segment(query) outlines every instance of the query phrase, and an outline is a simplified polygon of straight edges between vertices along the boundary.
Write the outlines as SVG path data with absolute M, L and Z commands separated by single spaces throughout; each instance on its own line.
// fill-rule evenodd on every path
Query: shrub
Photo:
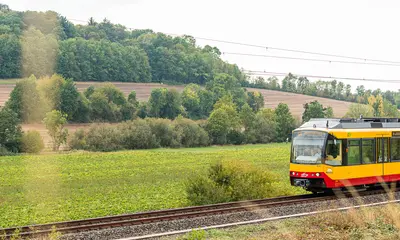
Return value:
M 154 136 L 156 137 L 157 143 L 160 147 L 173 147 L 174 144 L 175 146 L 174 139 L 174 135 L 175 135 L 171 120 L 167 119 L 155 118 L 157 119 L 147 118 L 146 120 L 148 123 Z
M 121 137 L 122 133 L 115 126 L 103 124 L 93 125 L 87 133 L 86 142 L 88 150 L 93 151 L 102 151 L 106 152 L 119 150 L 123 149 L 121 141 L 122 141 Z
M 27 131 L 29 132 L 23 134 L 21 141 L 21 148 L 22 152 L 29 153 L 37 153 L 41 152 L 44 148 L 44 145 L 43 140 L 39 132 L 34 130 L 30 131 Z
M 227 136 L 227 143 L 230 144 L 239 145 L 244 143 L 246 138 L 245 134 L 239 131 L 235 130 L 230 130 Z
M 185 119 L 181 117 L 178 117 L 174 122 L 175 141 L 176 147 L 192 147 L 205 146 L 209 145 L 209 137 L 207 132 L 202 128 L 194 121 L 189 119 Z
M 189 180 L 186 187 L 188 200 L 194 205 L 209 204 L 250 199 L 264 198 L 272 195 L 272 189 L 271 185 L 272 181 L 271 176 L 265 172 L 243 162 L 235 162 L 232 161 L 228 162 L 218 163 L 211 166 L 206 176 L 200 176 Z
M 121 135 L 120 135 L 123 147 L 126 149 L 146 149 L 159 147 L 155 135 L 153 134 L 149 124 L 145 120 L 139 119 L 137 120 L 131 121 L 120 124 L 118 128 Z
M 70 139 L 68 144 L 71 149 L 73 149 L 82 150 L 87 149 L 86 136 L 85 131 L 82 129 L 78 129 L 72 136 Z

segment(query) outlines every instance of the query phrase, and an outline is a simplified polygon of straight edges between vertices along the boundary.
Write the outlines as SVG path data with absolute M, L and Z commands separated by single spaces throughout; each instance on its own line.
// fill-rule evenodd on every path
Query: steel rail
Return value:
M 120 215 L 71 221 L 27 226 L 0 229 L 0 237 L 11 238 L 16 232 L 21 237 L 40 236 L 49 234 L 53 231 L 52 226 L 57 232 L 64 233 L 72 233 L 126 226 L 140 225 L 150 223 L 176 220 L 230 213 L 256 210 L 273 207 L 282 206 L 312 202 L 331 200 L 339 198 L 349 198 L 354 197 L 349 193 L 345 193 L 341 196 L 331 195 L 316 195 L 310 194 L 284 197 L 225 203 L 181 208 L 155 211 Z M 362 196 L 385 193 L 385 190 L 380 189 L 371 191 L 357 192 L 358 195 Z M 400 188 L 395 190 L 400 191 Z

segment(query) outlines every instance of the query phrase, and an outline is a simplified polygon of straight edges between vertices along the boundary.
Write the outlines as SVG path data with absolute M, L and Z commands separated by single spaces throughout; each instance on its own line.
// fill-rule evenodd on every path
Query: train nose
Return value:
M 294 180 L 294 184 L 295 186 L 304 187 L 308 187 L 310 185 L 310 181 L 307 179 L 296 179 Z

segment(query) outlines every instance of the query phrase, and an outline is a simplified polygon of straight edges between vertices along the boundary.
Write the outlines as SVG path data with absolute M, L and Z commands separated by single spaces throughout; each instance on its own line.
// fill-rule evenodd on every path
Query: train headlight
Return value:
M 295 175 L 295 172 L 292 172 L 292 175 Z
M 318 177 L 320 176 L 320 173 L 318 173 L 314 174 Z

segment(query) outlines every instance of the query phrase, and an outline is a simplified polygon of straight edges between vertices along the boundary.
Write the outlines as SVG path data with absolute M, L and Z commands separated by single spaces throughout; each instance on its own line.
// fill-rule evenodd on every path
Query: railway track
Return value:
M 225 203 L 190 207 L 129 214 L 79 220 L 53 223 L 0 229 L 0 238 L 10 238 L 14 235 L 18 234 L 21 238 L 44 236 L 50 234 L 54 227 L 57 232 L 64 234 L 82 232 L 112 228 L 117 227 L 139 225 L 158 222 L 192 218 L 237 212 L 250 211 L 274 207 L 305 203 L 310 201 L 314 202 L 330 200 L 340 198 L 348 198 L 354 196 L 350 193 L 344 193 L 339 197 L 335 195 L 315 195 L 311 194 L 255 200 Z M 362 192 L 358 192 L 358 195 L 362 196 L 385 193 L 386 192 L 381 189 Z M 400 192 L 400 188 L 395 190 Z

